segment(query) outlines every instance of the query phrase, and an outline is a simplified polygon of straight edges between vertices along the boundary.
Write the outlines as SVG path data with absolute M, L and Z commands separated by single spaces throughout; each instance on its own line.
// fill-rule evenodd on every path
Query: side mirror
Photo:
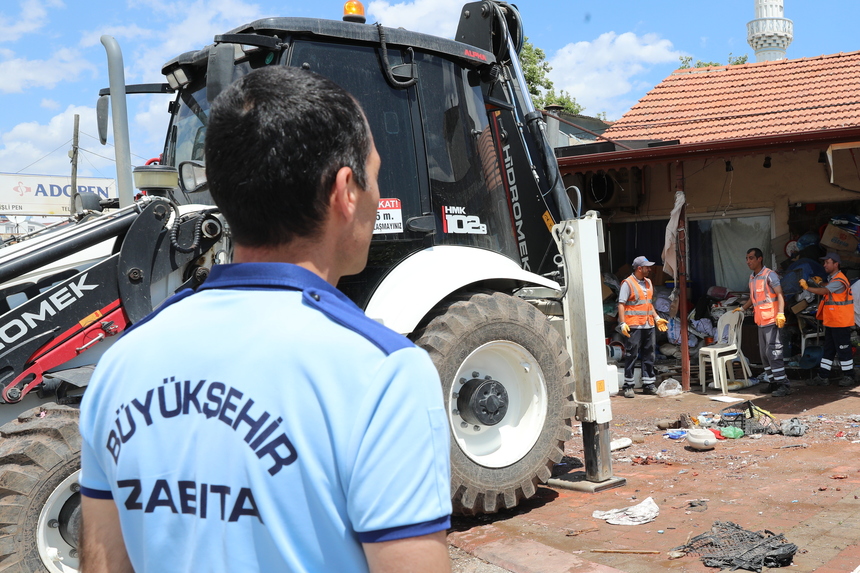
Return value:
M 233 72 L 235 53 L 235 48 L 233 44 L 229 43 L 219 43 L 211 47 L 209 51 L 206 80 L 207 94 L 207 98 L 210 103 L 233 81 Z
M 185 193 L 196 193 L 208 190 L 208 182 L 206 178 L 205 166 L 202 162 L 196 161 L 183 161 L 178 165 L 179 175 L 179 185 L 181 190 Z
M 102 145 L 105 145 L 107 141 L 108 131 L 108 123 L 109 103 L 110 95 L 100 95 L 96 105 L 98 132 L 99 138 Z

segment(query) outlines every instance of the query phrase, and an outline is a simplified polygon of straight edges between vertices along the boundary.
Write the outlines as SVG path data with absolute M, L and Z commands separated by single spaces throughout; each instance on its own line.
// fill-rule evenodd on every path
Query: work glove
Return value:
M 630 337 L 630 328 L 628 324 L 624 323 L 623 322 L 620 326 L 621 332 L 624 336 L 629 337 Z
M 807 281 L 803 279 L 800 279 L 799 281 L 799 285 L 800 285 L 802 289 L 807 290 L 809 287 Z
M 744 312 L 744 310 L 742 306 L 740 306 L 733 309 L 732 312 Z
M 656 322 L 658 330 L 662 332 L 666 332 L 668 329 L 668 321 L 665 319 L 661 318 L 657 318 Z
M 775 321 L 778 328 L 782 328 L 785 324 L 785 317 L 784 313 L 777 313 Z

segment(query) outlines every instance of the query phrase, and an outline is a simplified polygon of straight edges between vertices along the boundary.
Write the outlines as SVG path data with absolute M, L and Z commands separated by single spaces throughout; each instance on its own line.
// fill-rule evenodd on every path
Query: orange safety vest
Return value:
M 775 323 L 775 318 L 777 313 L 776 294 L 772 287 L 769 284 L 767 280 L 772 270 L 764 266 L 758 275 L 751 275 L 749 283 L 751 296 L 754 306 L 754 319 L 756 325 L 765 326 Z
M 819 306 L 816 316 L 826 327 L 849 327 L 854 325 L 854 312 L 853 299 L 851 294 L 849 282 L 843 273 L 840 271 L 833 276 L 831 280 L 840 282 L 845 286 L 845 290 L 840 293 L 827 292 Z
M 638 326 L 647 325 L 653 327 L 655 323 L 653 315 L 654 310 L 652 302 L 653 296 L 653 287 L 650 279 L 645 279 L 647 289 L 644 291 L 635 276 L 631 275 L 624 281 L 628 283 L 630 291 L 630 295 L 627 301 L 624 301 L 625 322 L 631 326 Z

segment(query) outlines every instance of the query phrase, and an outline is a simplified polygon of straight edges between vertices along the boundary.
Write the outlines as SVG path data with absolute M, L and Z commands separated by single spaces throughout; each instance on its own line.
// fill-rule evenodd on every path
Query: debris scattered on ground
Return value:
M 720 413 L 719 427 L 736 427 L 742 430 L 747 435 L 767 432 L 775 425 L 776 421 L 771 413 L 758 407 L 751 401 L 747 401 L 724 408 Z
M 763 567 L 781 567 L 790 565 L 798 549 L 796 545 L 788 542 L 783 534 L 775 534 L 770 531 L 751 532 L 732 522 L 715 521 L 710 531 L 694 537 L 685 545 L 674 548 L 674 551 L 684 551 L 689 554 L 699 555 L 703 563 L 709 567 L 730 568 L 731 570 L 744 569 L 760 573 Z
M 661 383 L 657 390 L 657 395 L 662 398 L 680 395 L 683 391 L 681 384 L 673 378 L 668 378 Z
M 720 434 L 725 438 L 736 439 L 744 436 L 745 434 L 744 430 L 739 427 L 733 426 L 728 426 L 720 429 Z
M 591 552 L 596 553 L 605 553 L 628 554 L 660 554 L 660 551 L 652 550 L 625 550 L 617 549 L 619 550 L 611 549 L 592 549 Z
M 637 525 L 647 523 L 654 520 L 659 514 L 659 508 L 652 498 L 648 497 L 643 501 L 636 505 L 624 508 L 605 511 L 594 511 L 592 517 L 605 520 L 608 524 L 623 525 Z
M 662 430 L 675 429 L 680 428 L 680 420 L 665 419 L 663 420 L 659 420 L 656 425 L 658 429 Z
M 652 455 L 646 456 L 634 456 L 631 460 L 632 465 L 645 465 L 661 463 L 665 463 L 665 460 L 660 459 Z
M 571 537 L 580 535 L 586 533 L 599 531 L 599 528 L 585 528 L 587 529 L 573 530 L 567 530 L 565 534 L 566 536 Z
M 689 511 L 702 512 L 708 510 L 707 502 L 710 500 L 706 499 L 695 499 L 693 500 L 687 500 L 686 504 L 682 506 L 673 507 L 673 509 L 685 509 Z
M 836 480 L 847 479 L 848 477 L 848 475 L 844 474 L 839 474 L 831 476 L 831 479 L 838 479 Z
M 633 441 L 629 438 L 619 438 L 610 442 L 610 450 L 614 451 L 626 448 L 632 445 Z
M 682 551 L 671 551 L 667 553 L 667 555 L 668 559 L 672 560 L 673 559 L 677 559 L 682 558 L 686 556 L 686 553 Z
M 803 435 L 808 431 L 809 427 L 800 419 L 795 417 L 781 422 L 779 426 L 779 432 L 786 436 L 791 436 L 798 437 Z

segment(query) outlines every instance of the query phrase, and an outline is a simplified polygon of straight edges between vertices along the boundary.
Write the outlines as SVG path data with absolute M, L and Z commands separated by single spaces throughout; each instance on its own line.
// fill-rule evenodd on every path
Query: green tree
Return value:
M 528 90 L 532 97 L 534 104 L 539 110 L 549 105 L 560 105 L 565 112 L 575 115 L 583 111 L 584 107 L 577 103 L 574 97 L 562 89 L 557 95 L 553 84 L 548 75 L 552 68 L 546 60 L 546 53 L 541 49 L 536 47 L 525 38 L 524 44 L 519 56 Z
M 707 67 L 720 67 L 724 65 L 717 62 L 708 62 L 700 60 L 696 61 L 695 65 L 692 64 L 693 56 L 680 56 L 679 60 L 681 64 L 678 69 L 702 68 Z M 732 53 L 729 53 L 728 58 L 728 65 L 738 65 L 747 63 L 748 57 L 746 54 L 738 57 L 733 57 Z
M 728 65 L 739 65 L 744 64 L 748 62 L 748 54 L 734 58 L 733 59 L 732 53 L 729 53 L 728 60 Z

